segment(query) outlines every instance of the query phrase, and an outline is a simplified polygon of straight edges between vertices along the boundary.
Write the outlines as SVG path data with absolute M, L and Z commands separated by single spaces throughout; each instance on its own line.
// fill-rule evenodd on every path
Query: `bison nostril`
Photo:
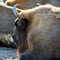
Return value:
M 14 35 L 12 36 L 14 43 L 16 41 L 16 37 Z
M 17 44 L 17 40 L 15 35 L 12 36 L 14 42 Z
M 14 40 L 14 35 L 12 37 Z

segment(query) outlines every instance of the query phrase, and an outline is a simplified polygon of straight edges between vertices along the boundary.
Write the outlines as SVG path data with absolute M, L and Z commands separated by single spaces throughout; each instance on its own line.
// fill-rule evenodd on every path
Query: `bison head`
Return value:
M 21 53 L 25 52 L 28 48 L 27 43 L 27 35 L 29 27 L 27 26 L 29 26 L 31 22 L 30 19 L 32 19 L 27 17 L 30 15 L 26 14 L 28 15 L 25 14 L 30 12 L 26 11 L 25 13 L 25 10 L 20 10 L 22 9 L 18 10 L 21 12 L 19 14 L 17 10 L 16 11 L 16 6 L 20 4 L 16 4 L 15 6 L 14 4 L 14 15 L 15 13 L 16 17 L 18 17 L 15 21 L 15 26 L 14 31 L 13 38 L 18 47 L 20 51 L 20 53 Z M 30 8 L 29 10 L 31 11 Z
M 15 25 L 13 38 L 15 42 L 18 46 L 19 50 L 20 48 L 20 53 L 25 52 L 25 51 L 27 48 L 27 36 L 26 38 L 27 34 L 27 30 L 28 24 L 29 23 L 27 19 L 21 19 L 21 20 L 17 18 L 15 21 Z M 23 42 L 24 42 L 24 43 L 23 44 Z
M 22 9 L 19 9 L 19 13 L 16 8 L 17 6 L 19 6 L 20 4 L 16 4 L 16 5 L 14 5 L 13 11 L 16 17 L 18 18 L 15 20 L 15 27 L 14 30 L 15 30 L 15 34 L 17 31 L 19 34 L 16 34 L 16 35 L 20 36 L 21 35 L 22 38 L 23 39 L 23 36 L 22 35 L 24 35 L 26 37 L 29 29 L 29 27 L 30 26 L 34 18 L 34 15 L 37 12 L 36 10 L 38 10 L 38 9 L 28 9 L 28 10 L 22 10 Z M 20 40 L 20 38 L 18 39 L 16 38 L 16 36 L 13 36 L 14 40 L 17 42 L 16 40 Z M 23 34 L 21 35 L 21 34 Z M 24 39 L 24 40 L 26 40 Z M 20 34 L 20 35 L 19 34 Z M 26 35 L 25 34 L 26 34 Z

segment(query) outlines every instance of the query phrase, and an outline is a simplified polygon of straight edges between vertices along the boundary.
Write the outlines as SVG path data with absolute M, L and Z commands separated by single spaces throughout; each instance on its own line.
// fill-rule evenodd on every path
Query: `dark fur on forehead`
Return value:
M 25 22 L 25 26 L 26 28 L 29 22 L 29 20 L 25 18 L 21 19 Z

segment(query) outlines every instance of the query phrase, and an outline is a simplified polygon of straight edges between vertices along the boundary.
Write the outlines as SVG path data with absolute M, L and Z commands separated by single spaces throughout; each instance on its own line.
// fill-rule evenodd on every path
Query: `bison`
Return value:
M 16 18 L 16 17 L 13 12 L 13 7 L 8 6 L 3 3 L 0 2 L 0 33 L 7 34 L 12 34 L 13 33 L 14 21 Z M 19 9 L 18 8 L 18 10 L 19 10 Z
M 9 6 L 12 6 L 16 4 L 20 4 L 21 5 L 16 8 L 20 8 L 19 9 L 21 8 L 24 9 L 31 8 L 38 5 L 35 4 L 42 2 L 40 1 L 42 0 L 6 0 L 5 4 Z
M 33 6 L 40 5 L 36 3 L 38 3 L 45 4 L 49 2 L 49 0 L 43 1 L 45 0 L 1 0 L 0 2 L 6 2 L 4 3 L 8 6 L 12 6 L 16 4 L 21 4 L 21 6 L 16 7 L 20 9 L 21 8 L 26 8 L 24 9 L 35 7 Z
M 23 4 L 28 0 L 7 0 L 6 3 L 6 5 L 11 6 L 13 6 L 15 4 Z M 22 8 L 22 6 L 20 6 L 17 8 Z
M 20 57 L 20 60 L 52 60 L 57 59 L 55 60 L 60 59 L 60 8 L 59 7 L 55 7 L 55 6 L 49 4 L 43 5 L 38 6 L 31 9 L 24 10 L 20 10 L 20 12 L 19 14 L 16 8 L 17 5 L 18 7 L 18 4 L 17 4 L 15 5 L 14 6 L 14 10 L 13 8 L 14 13 L 17 18 L 15 21 L 15 25 L 13 38 L 18 48 L 18 53 Z

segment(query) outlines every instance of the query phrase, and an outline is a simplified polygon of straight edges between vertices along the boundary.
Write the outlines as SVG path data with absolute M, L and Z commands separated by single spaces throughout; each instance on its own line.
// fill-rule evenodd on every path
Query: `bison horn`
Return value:
M 20 4 L 15 4 L 13 8 L 13 11 L 16 17 L 19 17 L 20 15 L 18 11 L 20 11 L 21 13 L 22 9 L 16 9 L 17 6 L 19 6 Z M 17 11 L 17 10 L 19 10 Z

